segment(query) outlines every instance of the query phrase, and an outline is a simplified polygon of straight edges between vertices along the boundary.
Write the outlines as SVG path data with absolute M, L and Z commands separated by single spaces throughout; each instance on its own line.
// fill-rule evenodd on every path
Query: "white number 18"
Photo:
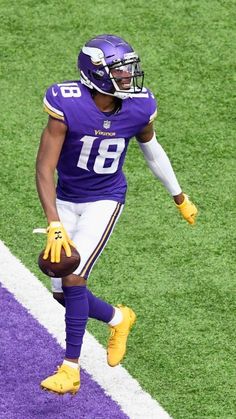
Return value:
M 120 157 L 125 147 L 125 138 L 110 138 L 108 139 L 103 139 L 100 144 L 98 150 L 98 154 L 95 159 L 93 169 L 96 173 L 101 174 L 111 174 L 116 172 L 119 164 Z M 83 169 L 88 170 L 88 163 L 94 141 L 98 138 L 97 137 L 89 136 L 85 136 L 80 140 L 83 144 L 77 166 Z M 111 159 L 113 160 L 109 166 L 110 167 L 105 167 L 106 159 Z M 109 147 L 113 145 L 117 146 L 116 147 L 116 151 L 110 151 Z

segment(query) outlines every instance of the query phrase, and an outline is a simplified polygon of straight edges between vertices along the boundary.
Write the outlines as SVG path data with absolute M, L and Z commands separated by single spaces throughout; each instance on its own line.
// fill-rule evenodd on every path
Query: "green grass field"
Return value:
M 77 2 L 73 0 L 65 2 L 24 0 L 9 2 L 1 0 L 1 143 L 0 164 L 1 170 L 0 237 L 17 257 L 49 287 L 49 280 L 41 274 L 37 266 L 37 256 L 44 244 L 44 236 L 32 236 L 32 228 L 46 226 L 36 192 L 34 176 L 35 159 L 41 131 L 48 117 L 42 112 L 42 100 L 45 90 L 51 83 L 78 78 L 76 63 L 78 50 L 86 40 L 100 33 L 114 33 L 123 36 L 135 47 L 141 56 L 146 79 L 145 84 L 155 93 L 159 103 L 159 116 L 155 124 L 159 140 L 169 155 L 182 186 L 199 208 L 198 223 L 193 228 L 181 219 L 166 191 L 149 171 L 135 141 L 130 146 L 125 166 L 129 185 L 126 208 L 108 245 L 90 276 L 89 285 L 95 293 L 113 303 L 128 303 L 137 311 L 138 321 L 129 341 L 129 350 L 124 365 L 148 392 L 161 403 L 174 419 L 213 418 L 227 419 L 236 417 L 235 387 L 235 266 L 235 191 L 232 178 L 236 175 L 235 155 L 233 91 L 235 61 L 233 51 L 236 41 L 235 25 L 236 9 L 233 1 L 202 0 L 116 1 Z M 90 320 L 88 328 L 105 346 L 107 336 L 107 328 Z

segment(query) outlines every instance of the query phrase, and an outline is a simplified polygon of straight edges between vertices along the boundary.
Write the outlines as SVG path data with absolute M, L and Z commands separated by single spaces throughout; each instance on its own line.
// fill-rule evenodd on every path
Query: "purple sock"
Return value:
M 72 286 L 70 287 L 62 287 L 64 294 L 66 311 L 65 315 L 66 329 L 66 358 L 73 359 L 78 358 L 80 355 L 82 343 L 87 321 L 88 317 L 89 309 L 87 293 L 87 289 L 86 286 Z
M 88 288 L 87 290 L 87 294 L 89 306 L 89 318 L 93 318 L 104 322 L 107 323 L 112 319 L 113 315 L 113 306 L 100 299 L 94 295 L 92 293 Z M 65 300 L 63 295 L 63 293 L 61 297 L 56 299 L 61 305 L 65 307 Z
M 114 312 L 113 306 L 98 298 L 94 295 L 92 293 L 88 288 L 87 291 L 87 295 L 89 306 L 89 317 L 92 318 L 103 321 L 103 322 L 107 323 L 112 319 L 113 315 L 113 310 Z

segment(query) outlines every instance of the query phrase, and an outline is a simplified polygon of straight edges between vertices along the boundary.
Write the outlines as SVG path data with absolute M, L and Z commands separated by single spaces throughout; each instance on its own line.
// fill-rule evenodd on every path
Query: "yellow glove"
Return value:
M 61 222 L 57 221 L 52 221 L 49 225 L 47 229 L 47 242 L 44 254 L 43 259 L 47 259 L 50 251 L 50 258 L 52 263 L 54 262 L 58 263 L 60 262 L 61 252 L 62 247 L 64 248 L 66 255 L 66 256 L 70 257 L 71 256 L 71 252 L 70 245 L 74 246 L 75 248 L 75 244 L 71 241 L 66 232 Z
M 176 206 L 179 210 L 184 219 L 189 223 L 193 225 L 194 223 L 195 225 L 195 218 L 198 212 L 198 211 L 195 205 L 191 202 L 186 194 L 184 194 L 184 200 L 180 205 L 176 204 Z

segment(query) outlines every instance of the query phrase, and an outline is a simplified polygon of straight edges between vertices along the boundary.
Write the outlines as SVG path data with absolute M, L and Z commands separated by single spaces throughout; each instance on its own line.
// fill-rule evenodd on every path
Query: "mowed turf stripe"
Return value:
M 147 393 L 142 390 L 138 382 L 128 374 L 128 373 L 121 365 L 114 368 L 109 367 L 106 363 L 106 351 L 96 340 L 93 336 L 86 332 L 81 357 L 81 365 L 105 391 L 110 397 L 120 405 L 123 412 L 132 419 L 170 419 L 169 414 Z M 0 245 L 1 282 L 30 313 L 40 324 L 44 326 L 63 348 L 65 348 L 64 315 L 64 310 L 57 302 L 53 300 L 51 294 L 41 283 L 9 250 L 1 240 Z M 57 359 L 59 365 L 62 359 Z M 52 365 L 52 373 L 55 366 L 56 365 Z

